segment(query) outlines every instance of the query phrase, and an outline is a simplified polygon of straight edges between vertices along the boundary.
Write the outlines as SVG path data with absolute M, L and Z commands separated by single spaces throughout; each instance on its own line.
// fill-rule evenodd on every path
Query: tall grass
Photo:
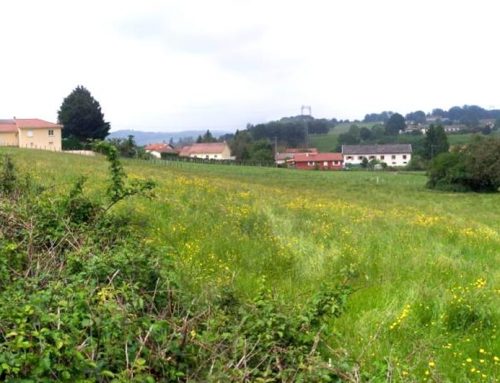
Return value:
M 153 165 L 146 162 L 128 161 L 124 166 L 133 179 L 153 178 L 159 184 L 154 200 L 135 200 L 114 208 L 134 212 L 136 229 L 153 245 L 162 247 L 173 259 L 182 276 L 182 286 L 208 300 L 215 299 L 225 287 L 232 286 L 243 299 L 264 286 L 274 294 L 299 307 L 326 283 L 335 283 L 349 274 L 354 288 L 344 315 L 330 322 L 322 352 L 333 359 L 341 359 L 353 371 L 352 378 L 369 381 L 434 381 L 439 382 L 494 381 L 499 374 L 500 343 L 496 335 L 499 316 L 500 194 L 454 194 L 430 191 L 424 188 L 426 178 L 422 173 L 330 172 L 188 164 Z M 26 150 L 1 149 L 0 153 L 8 151 L 19 166 L 28 170 L 42 182 L 57 189 L 63 189 L 80 175 L 87 175 L 91 181 L 89 188 L 94 191 L 105 189 L 104 176 L 106 164 L 102 159 Z

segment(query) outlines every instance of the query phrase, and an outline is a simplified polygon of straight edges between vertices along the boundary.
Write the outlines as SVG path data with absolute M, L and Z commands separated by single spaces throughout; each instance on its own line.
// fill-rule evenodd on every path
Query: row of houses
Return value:
M 235 160 L 235 157 L 231 155 L 231 151 L 229 146 L 226 142 L 218 143 L 198 143 L 177 149 L 172 146 L 172 145 L 164 143 L 156 144 L 152 144 L 145 146 L 145 150 L 153 156 L 157 158 L 161 158 L 162 154 L 171 155 L 177 155 L 180 157 L 214 160 Z
M 320 153 L 316 148 L 304 149 L 288 149 L 281 153 L 277 153 L 275 157 L 276 164 L 299 169 L 315 169 L 338 170 L 351 165 L 360 165 L 364 160 L 370 161 L 375 160 L 383 162 L 392 167 L 400 167 L 405 166 L 411 161 L 412 149 L 411 144 L 390 144 L 386 145 L 343 145 L 341 153 Z M 0 119 L 0 146 L 13 146 L 17 147 L 45 149 L 58 151 L 62 150 L 62 132 L 63 126 L 39 119 Z M 150 144 L 145 147 L 146 151 L 160 159 L 163 153 L 182 157 L 213 160 L 234 160 L 229 146 L 225 141 L 215 143 L 198 143 L 177 149 L 168 143 Z
M 286 149 L 284 152 L 275 154 L 275 161 L 278 166 L 285 166 L 300 169 L 312 169 L 339 170 L 352 165 L 359 165 L 366 161 L 372 161 L 374 160 L 392 167 L 404 167 L 410 162 L 412 154 L 412 148 L 410 144 L 388 144 L 384 145 L 342 145 L 342 153 L 320 153 L 316 148 L 300 149 Z M 212 160 L 233 160 L 236 158 L 231 155 L 231 151 L 227 142 L 221 143 L 201 143 L 185 146 L 180 149 L 175 149 L 172 145 L 164 143 L 147 145 L 145 148 L 153 157 L 161 158 L 163 153 L 175 155 L 182 157 Z
M 372 161 L 374 160 L 392 167 L 404 167 L 410 162 L 412 154 L 412 148 L 411 144 L 389 144 L 385 145 L 342 145 L 342 153 L 319 153 L 316 148 L 300 150 L 295 149 L 276 154 L 276 163 L 281 166 L 285 165 L 293 168 L 304 169 L 339 170 L 352 165 L 359 165 L 366 161 Z

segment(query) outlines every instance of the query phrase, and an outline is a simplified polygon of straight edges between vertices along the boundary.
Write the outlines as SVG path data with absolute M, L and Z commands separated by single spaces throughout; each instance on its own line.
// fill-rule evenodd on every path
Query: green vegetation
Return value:
M 94 99 L 89 91 L 84 86 L 77 86 L 64 100 L 58 112 L 58 123 L 65 125 L 62 133 L 64 138 L 68 140 L 68 144 L 74 145 L 78 143 L 83 144 L 93 139 L 103 139 L 108 135 L 110 128 L 109 122 L 104 122 L 104 117 L 99 102 Z
M 156 181 L 155 198 L 134 197 L 111 207 L 103 224 L 79 223 L 69 234 L 63 223 L 68 221 L 58 200 L 77 194 L 99 208 L 108 197 L 107 163 L 102 159 L 26 150 L 1 149 L 1 153 L 9 153 L 20 173 L 12 182 L 21 182 L 27 172 L 39 191 L 14 206 L 2 197 L 1 212 L 11 207 L 8 217 L 19 217 L 22 212 L 50 218 L 53 210 L 60 223 L 49 237 L 33 237 L 22 231 L 18 240 L 11 239 L 10 225 L 2 225 L 1 299 L 5 304 L 0 317 L 0 365 L 4 380 L 28 377 L 35 381 L 65 380 L 136 381 L 172 380 L 213 381 L 387 381 L 389 376 L 394 381 L 493 381 L 500 372 L 498 268 L 500 239 L 500 194 L 451 194 L 425 189 L 426 177 L 421 173 L 327 172 L 301 172 L 282 169 L 190 164 L 173 162 L 164 167 L 133 159 L 123 162 L 130 182 Z M 29 250 L 29 238 L 44 238 L 39 253 Z M 93 180 L 80 189 L 74 185 L 81 175 Z M 59 253 L 57 243 L 67 249 Z
M 439 155 L 429 164 L 429 176 L 428 187 L 441 190 L 458 191 L 497 192 L 500 187 L 500 139 L 490 138 L 486 139 L 478 139 L 464 148 L 450 153 L 446 152 Z

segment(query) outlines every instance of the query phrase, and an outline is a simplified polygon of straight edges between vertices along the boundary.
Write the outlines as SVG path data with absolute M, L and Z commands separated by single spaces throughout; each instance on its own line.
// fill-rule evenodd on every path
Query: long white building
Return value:
M 342 153 L 344 162 L 344 166 L 351 164 L 354 165 L 358 165 L 362 163 L 364 157 L 369 161 L 375 159 L 381 162 L 385 162 L 389 166 L 401 167 L 406 165 L 410 162 L 412 153 L 412 148 L 411 144 L 386 144 L 382 145 L 342 145 Z

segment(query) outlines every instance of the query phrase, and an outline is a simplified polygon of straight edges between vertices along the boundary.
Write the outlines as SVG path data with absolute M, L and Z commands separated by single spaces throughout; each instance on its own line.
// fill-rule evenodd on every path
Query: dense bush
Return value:
M 428 174 L 429 178 L 427 186 L 436 189 L 452 191 L 496 192 L 500 187 L 500 139 L 488 138 L 490 139 L 480 139 L 471 144 L 466 147 L 451 153 L 443 153 L 438 156 L 430 163 Z
M 245 381 L 336 381 L 342 372 L 334 362 L 325 363 L 320 353 L 322 334 L 328 324 L 343 312 L 349 290 L 347 284 L 326 286 L 300 308 L 291 307 L 263 288 L 247 301 L 239 297 L 229 287 L 220 293 L 215 301 L 205 302 L 183 290 L 166 250 L 147 245 L 128 219 L 111 208 L 128 197 L 135 195 L 149 195 L 154 185 L 149 182 L 128 182 L 114 147 L 104 143 L 100 147 L 110 162 L 110 187 L 100 199 L 90 199 L 84 192 L 85 179 L 78 179 L 67 194 L 54 193 L 55 188 L 45 189 L 26 175 L 16 173 L 11 159 L 4 159 L 0 180 L 0 309 L 0 380 L 10 382 L 69 382 Z

